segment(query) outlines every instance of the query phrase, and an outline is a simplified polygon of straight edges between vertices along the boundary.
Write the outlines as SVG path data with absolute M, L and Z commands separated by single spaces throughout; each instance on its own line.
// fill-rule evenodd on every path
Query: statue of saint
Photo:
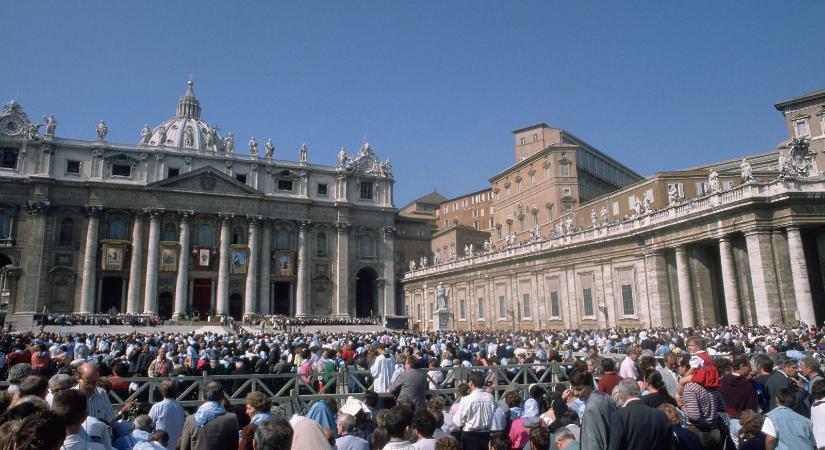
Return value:
M 230 154 L 234 153 L 234 137 L 232 133 L 228 132 L 226 137 L 225 140 L 225 153 Z
M 104 141 L 108 131 L 108 128 L 104 120 L 101 120 L 97 125 L 96 129 L 97 139 L 100 141 Z
M 167 128 L 163 125 L 161 125 L 159 129 L 159 136 L 158 140 L 157 145 L 164 145 L 166 144 L 167 136 Z
M 185 130 L 184 137 L 184 146 L 186 147 L 193 148 L 194 146 L 194 133 L 191 127 L 187 127 Z
M 142 128 L 140 133 L 141 137 L 141 144 L 149 144 L 149 142 L 151 138 L 152 133 L 150 128 L 148 127 L 148 123 L 145 123 L 143 128 Z
M 603 224 L 607 224 L 609 221 L 609 215 L 606 206 L 602 206 L 600 214 L 601 216 L 601 220 Z
M 382 164 L 381 162 L 381 167 L 382 171 L 385 176 L 391 176 L 392 174 L 392 165 L 390 161 L 389 156 Z
M 214 151 L 217 149 L 218 139 L 217 129 L 214 127 L 210 127 L 207 132 L 207 148 Z
M 668 189 L 668 204 L 672 206 L 673 205 L 677 204 L 679 199 L 679 194 L 677 186 L 674 184 L 669 184 Z
M 443 283 L 439 282 L 436 289 L 436 298 L 437 304 L 436 308 L 439 310 L 448 309 L 447 303 L 447 299 L 448 291 L 444 288 Z
M 248 143 L 249 148 L 249 152 L 251 156 L 257 158 L 258 154 L 258 145 L 256 140 L 253 136 Z
M 268 138 L 265 144 L 265 157 L 268 159 L 272 159 L 275 148 L 274 144 L 272 142 L 271 138 Z
M 44 118 L 46 122 L 45 136 L 51 137 L 54 136 L 57 124 L 54 114 L 51 114 Z
M 717 172 L 712 168 L 709 175 L 709 187 L 711 193 L 717 193 L 721 191 L 719 177 Z
M 428 258 L 426 256 L 422 256 L 420 259 L 420 266 L 422 269 L 427 267 L 428 262 Z
M 591 210 L 591 223 L 593 228 L 594 228 L 598 227 L 597 214 L 595 210 Z
M 415 260 L 410 260 L 409 263 L 409 270 L 411 271 L 415 271 L 416 269 L 416 264 Z
M 344 147 L 341 147 L 340 151 L 339 151 L 337 159 L 338 159 L 338 168 L 341 169 L 345 167 L 346 167 L 347 160 L 348 158 L 347 153 Z
M 306 144 L 302 144 L 302 145 L 299 150 L 299 156 L 300 162 L 306 164 L 307 162 L 307 148 Z
M 749 183 L 754 181 L 752 171 L 752 166 L 748 163 L 746 159 L 743 159 L 740 165 L 741 173 L 741 179 L 743 184 Z

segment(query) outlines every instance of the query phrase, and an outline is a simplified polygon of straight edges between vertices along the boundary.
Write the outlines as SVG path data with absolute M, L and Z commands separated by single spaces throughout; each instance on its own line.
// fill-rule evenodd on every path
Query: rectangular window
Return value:
M 372 199 L 373 197 L 373 184 L 370 182 L 362 182 L 361 185 L 360 193 L 361 199 Z
M 622 295 L 623 311 L 624 315 L 632 315 L 635 313 L 634 310 L 633 296 L 632 287 L 630 284 L 623 284 L 621 287 L 622 291 Z
M 473 227 L 475 230 L 479 230 L 479 223 L 480 222 L 476 221 L 474 222 L 473 223 Z
M 570 164 L 563 164 L 559 165 L 559 172 L 560 176 L 570 176 Z
M 0 148 L 0 168 L 13 169 L 17 169 L 17 162 L 19 150 L 16 148 L 5 147 L 7 148 Z
M 319 183 L 317 186 L 317 195 L 326 197 L 328 195 L 327 192 L 327 184 Z
M 520 144 L 522 145 L 526 144 L 526 139 L 525 137 L 521 137 L 520 140 Z
M 807 137 L 810 135 L 807 122 L 808 121 L 802 120 L 794 123 L 796 133 L 796 137 L 800 138 L 803 137 Z
M 241 183 L 243 183 L 245 184 L 247 180 L 247 175 L 245 174 L 236 174 L 235 177 L 235 179 Z
M 494 219 L 490 218 L 492 219 L 489 219 L 488 228 L 493 228 L 494 224 Z
M 416 304 L 417 318 L 418 320 L 422 320 L 423 315 L 422 314 L 422 306 L 423 305 L 419 304 L 417 306 Z
M 705 195 L 709 193 L 709 187 L 708 182 L 697 182 L 696 184 L 696 188 L 697 196 L 701 196 Z
M 293 189 L 293 184 L 292 180 L 280 179 L 277 182 L 277 189 L 280 191 L 286 191 L 291 192 Z
M 167 177 L 167 178 L 171 178 L 179 175 L 180 171 L 180 169 L 178 168 L 168 168 Z
M 461 299 L 459 303 L 460 308 L 460 319 L 463 320 L 465 319 L 465 300 L 463 299 Z
M 535 174 L 530 174 L 530 178 L 531 186 L 534 186 L 536 183 L 536 179 Z
M 66 163 L 66 169 L 65 173 L 68 174 L 80 174 L 80 161 L 74 160 L 67 160 Z
M 638 200 L 636 196 L 630 196 L 628 199 L 628 207 L 631 211 L 635 209 L 636 203 L 637 205 Z
M 483 297 L 479 297 L 478 300 L 478 317 L 479 319 L 483 319 L 485 318 L 485 314 L 484 299 Z
M 516 183 L 516 189 L 517 187 L 516 191 L 518 192 L 520 192 L 522 191 L 521 187 L 521 183 L 522 182 L 518 181 Z
M 571 194 L 571 188 L 567 187 L 563 188 L 563 195 L 568 196 L 572 195 Z
M 538 134 L 534 133 L 533 136 L 533 142 L 538 142 Z
M 621 213 L 620 212 L 619 202 L 613 202 L 612 205 L 612 214 L 613 216 L 617 216 Z
M 131 164 L 112 164 L 112 176 L 131 177 Z
M 522 316 L 525 317 L 532 317 L 531 310 L 530 295 L 528 294 L 523 294 Z
M 499 318 L 503 319 L 506 318 L 506 306 L 505 297 L 503 296 L 499 296 L 498 301 L 499 299 Z
M 551 317 L 560 317 L 560 309 L 558 293 L 557 291 L 553 291 L 550 293 L 551 309 Z
M 722 181 L 722 186 L 724 190 L 728 190 L 733 188 L 733 182 L 732 180 Z
M 584 316 L 594 316 L 594 308 L 591 288 L 584 288 L 582 292 L 583 296 Z

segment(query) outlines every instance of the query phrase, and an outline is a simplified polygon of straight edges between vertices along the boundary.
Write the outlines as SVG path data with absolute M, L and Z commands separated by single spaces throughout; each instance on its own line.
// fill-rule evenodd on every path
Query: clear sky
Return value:
M 270 136 L 276 146 L 276 158 L 297 159 L 300 145 L 307 142 L 310 162 L 332 165 L 341 145 L 353 154 L 367 138 L 380 157 L 391 157 L 396 180 L 395 203 L 400 206 L 435 189 L 449 198 L 490 186 L 487 178 L 514 163 L 512 130 L 539 122 L 568 130 L 643 175 L 771 150 L 786 136 L 783 120 L 773 103 L 825 87 L 825 1 L 766 2 L 672 1 L 336 1 L 243 2 L 221 1 L 71 2 L 6 2 L 0 11 L 3 54 L 0 65 L 0 101 L 18 99 L 32 119 L 54 112 L 58 121 L 57 136 L 93 139 L 96 122 L 106 119 L 111 141 L 137 142 L 144 122 L 154 126 L 171 116 L 191 74 L 207 122 L 234 133 L 241 148 L 252 135 L 262 142 Z

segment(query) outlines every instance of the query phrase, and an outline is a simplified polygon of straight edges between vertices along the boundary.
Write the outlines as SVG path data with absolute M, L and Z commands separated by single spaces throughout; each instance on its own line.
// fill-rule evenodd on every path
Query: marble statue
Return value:
M 677 186 L 674 184 L 670 184 L 668 187 L 668 203 L 671 207 L 672 206 L 678 203 L 679 198 L 679 194 Z
M 748 163 L 746 159 L 743 159 L 740 165 L 741 173 L 741 180 L 743 184 L 749 183 L 754 181 L 752 171 L 752 166 Z
M 716 193 L 720 192 L 721 188 L 720 187 L 720 183 L 718 173 L 714 169 L 710 169 L 710 172 L 708 180 L 710 192 L 712 193 Z
M 565 221 L 565 234 L 569 234 L 573 232 L 573 222 L 572 217 L 568 217 Z
M 448 309 L 448 297 L 449 291 L 444 287 L 442 282 L 439 282 L 436 288 L 436 310 L 444 310 Z
M 108 128 L 104 120 L 102 120 L 97 124 L 96 131 L 98 141 L 104 141 L 108 131 Z
M 340 147 L 342 148 L 340 149 L 337 157 L 338 161 L 338 168 L 341 169 L 345 167 L 346 167 L 347 160 L 348 158 L 347 153 L 344 147 Z
M 194 133 L 191 127 L 187 127 L 185 130 L 184 137 L 184 146 L 186 147 L 190 147 L 190 148 L 194 147 Z
M 39 133 L 39 129 L 43 126 L 42 124 L 38 124 L 32 123 L 28 125 L 27 135 L 29 139 L 37 139 L 40 137 Z
M 392 165 L 390 161 L 389 156 L 384 162 L 380 164 L 382 173 L 386 176 L 391 176 L 392 174 Z
M 426 256 L 422 256 L 420 259 L 420 266 L 422 269 L 427 267 L 428 262 L 428 258 Z
M 464 247 L 464 255 L 465 257 L 470 256 L 470 248 L 469 244 L 466 244 Z
M 474 246 L 471 242 L 468 246 L 469 247 L 469 251 L 468 254 L 465 255 L 468 256 L 472 257 L 474 254 Z
M 591 210 L 591 223 L 593 228 L 599 227 L 598 226 L 597 214 L 595 210 Z
M 484 241 L 483 248 L 485 252 L 490 252 L 492 248 L 491 238 L 488 238 L 488 239 Z
M 164 145 L 166 144 L 167 136 L 167 128 L 163 125 L 161 125 L 159 129 L 159 137 L 157 145 Z
M 795 138 L 787 145 L 789 149 L 788 156 L 782 156 L 780 153 L 779 162 L 779 179 L 802 177 L 806 177 L 810 176 L 813 170 L 813 161 L 814 154 L 810 151 L 808 138 Z
M 225 145 L 225 153 L 232 154 L 234 151 L 234 137 L 232 133 L 228 132 L 226 137 L 224 147 Z
M 307 163 L 307 148 L 306 144 L 302 144 L 302 145 L 299 150 L 299 159 L 301 163 Z
M 607 224 L 609 221 L 609 215 L 606 206 L 602 206 L 600 214 L 601 216 L 601 220 L 603 224 Z
M 45 136 L 51 137 L 54 136 L 57 124 L 54 114 L 51 114 L 43 118 L 46 121 Z
M 652 208 L 651 206 L 652 202 L 652 198 L 650 192 L 646 192 L 644 196 L 643 201 L 644 212 L 646 213 L 650 213 L 652 212 Z
M 216 152 L 218 143 L 218 136 L 217 129 L 213 126 L 208 129 L 207 134 L 207 148 L 211 149 Z
M 410 260 L 409 263 L 409 270 L 411 271 L 415 271 L 416 269 L 416 264 L 415 260 Z
M 141 144 L 149 144 L 149 142 L 151 138 L 152 132 L 150 128 L 148 127 L 148 123 L 145 123 L 143 128 L 142 128 L 140 133 L 141 139 Z
M 432 261 L 434 266 L 437 265 L 441 262 L 440 250 L 437 250 L 433 255 Z
M 258 144 L 255 138 L 256 137 L 252 137 L 249 142 L 248 144 L 249 148 L 249 152 L 252 157 L 257 158 L 258 154 Z
M 265 155 L 266 159 L 272 159 L 275 148 L 274 144 L 272 142 L 271 138 L 268 138 L 265 144 Z

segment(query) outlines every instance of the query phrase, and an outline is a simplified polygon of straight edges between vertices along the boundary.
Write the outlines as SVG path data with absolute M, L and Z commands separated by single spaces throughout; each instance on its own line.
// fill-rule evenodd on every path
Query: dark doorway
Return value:
M 241 320 L 243 313 L 243 297 L 239 294 L 231 294 L 229 301 L 229 314 L 237 320 Z
M 194 279 L 193 284 L 193 294 L 192 305 L 196 314 L 199 314 L 201 320 L 205 320 L 209 314 L 211 307 L 211 297 L 212 279 Z
M 356 297 L 355 301 L 356 309 L 356 317 L 370 317 L 379 314 L 376 307 L 377 287 L 377 275 L 374 270 L 368 268 L 364 268 L 357 273 L 356 292 Z
M 7 265 L 11 265 L 12 263 L 9 257 L 5 256 L 7 255 L 0 254 L 0 268 L 2 268 L 6 266 Z
M 121 304 L 123 292 L 123 279 L 119 277 L 105 277 L 102 279 L 100 312 L 107 313 L 112 310 L 121 311 Z
M 173 297 L 171 293 L 167 292 L 164 292 L 159 295 L 158 302 L 158 316 L 163 320 L 167 320 L 171 318 L 173 311 Z
M 290 295 L 291 283 L 287 282 L 276 282 L 273 289 L 274 301 L 273 314 L 289 316 L 290 314 Z

